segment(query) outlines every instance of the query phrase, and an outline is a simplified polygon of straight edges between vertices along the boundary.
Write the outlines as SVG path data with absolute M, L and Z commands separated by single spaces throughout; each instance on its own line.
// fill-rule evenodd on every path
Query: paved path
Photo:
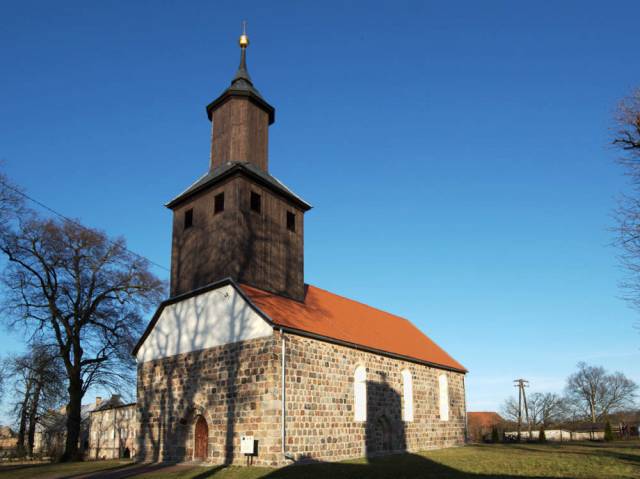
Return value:
M 120 467 L 116 467 L 110 470 L 106 470 L 84 473 L 61 474 L 60 472 L 56 473 L 42 473 L 38 474 L 37 468 L 33 468 L 36 479 L 124 479 L 131 478 L 144 473 L 158 473 L 158 477 L 162 477 L 162 473 L 169 473 L 177 471 L 188 471 L 196 468 L 200 469 L 202 466 L 198 464 L 124 464 Z M 24 468 L 24 465 L 17 465 L 14 467 L 5 467 L 1 471 L 10 471 L 13 469 L 19 469 Z
M 103 471 L 92 473 L 72 476 L 68 478 L 59 478 L 63 479 L 124 479 L 145 473 L 156 472 L 164 472 L 169 473 L 178 470 L 187 470 L 196 466 L 188 465 L 179 465 L 157 464 L 137 464 L 119 469 Z

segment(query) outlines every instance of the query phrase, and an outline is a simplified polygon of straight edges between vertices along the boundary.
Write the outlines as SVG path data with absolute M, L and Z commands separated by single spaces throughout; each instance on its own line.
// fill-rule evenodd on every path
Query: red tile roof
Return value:
M 466 372 L 465 368 L 411 323 L 405 319 L 352 300 L 309 285 L 307 291 L 304 303 L 242 284 L 241 288 L 255 306 L 265 313 L 277 326 L 289 328 L 391 354 L 402 356 L 452 369 Z
M 502 423 L 504 420 L 498 413 L 494 412 L 467 412 L 467 419 L 469 427 L 491 427 L 498 424 Z

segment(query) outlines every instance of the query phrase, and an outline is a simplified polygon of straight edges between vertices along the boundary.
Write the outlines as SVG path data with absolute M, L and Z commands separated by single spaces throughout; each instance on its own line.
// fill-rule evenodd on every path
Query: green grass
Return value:
M 411 454 L 395 455 L 368 461 L 364 459 L 337 463 L 319 463 L 307 465 L 294 465 L 280 469 L 252 467 L 202 467 L 190 465 L 168 466 L 146 466 L 125 464 L 115 461 L 53 465 L 41 465 L 9 470 L 0 465 L 0 479 L 11 478 L 18 479 L 36 477 L 45 479 L 68 478 L 102 469 L 111 469 L 113 474 L 105 474 L 104 478 L 117 478 L 116 473 L 127 473 L 126 477 L 150 479 L 257 479 L 298 478 L 315 479 L 390 478 L 394 479 L 413 478 L 438 478 L 449 479 L 472 478 L 480 479 L 589 478 L 607 479 L 640 478 L 640 441 L 607 443 L 476 445 Z

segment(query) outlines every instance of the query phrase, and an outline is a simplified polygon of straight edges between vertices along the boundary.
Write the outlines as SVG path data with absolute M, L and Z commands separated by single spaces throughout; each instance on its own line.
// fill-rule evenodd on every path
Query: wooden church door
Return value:
M 205 419 L 200 415 L 196 421 L 195 430 L 194 460 L 206 460 L 208 456 L 208 427 Z

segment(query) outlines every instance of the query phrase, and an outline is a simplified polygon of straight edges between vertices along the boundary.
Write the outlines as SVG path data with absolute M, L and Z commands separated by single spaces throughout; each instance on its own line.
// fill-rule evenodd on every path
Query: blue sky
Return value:
M 227 86 L 237 66 L 240 22 L 246 18 L 251 42 L 247 61 L 255 84 L 277 111 L 270 137 L 270 171 L 315 206 L 306 218 L 306 281 L 410 318 L 470 370 L 467 380 L 469 410 L 494 410 L 513 392 L 512 379 L 526 377 L 535 391 L 559 391 L 579 360 L 621 370 L 640 383 L 640 335 L 634 326 L 639 316 L 619 299 L 618 282 L 622 277 L 609 231 L 616 196 L 627 187 L 610 144 L 612 117 L 617 102 L 640 84 L 640 63 L 636 61 L 638 2 L 297 2 L 4 2 L 0 8 L 0 155 L 7 173 L 33 196 L 65 214 L 127 239 L 131 249 L 169 267 L 170 212 L 162 206 L 208 168 L 210 126 L 203 108 Z M 20 350 L 21 336 L 4 337 L 2 351 Z

